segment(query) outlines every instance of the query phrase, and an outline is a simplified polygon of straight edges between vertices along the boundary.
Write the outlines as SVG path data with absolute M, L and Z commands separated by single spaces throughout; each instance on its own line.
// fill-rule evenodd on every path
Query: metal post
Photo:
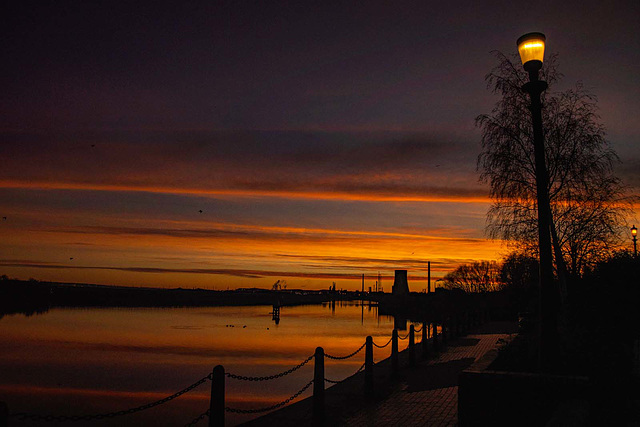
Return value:
M 371 336 L 366 336 L 365 353 L 365 375 L 364 373 L 365 381 L 365 395 L 369 396 L 373 395 L 374 387 L 374 382 L 373 369 L 374 365 L 373 360 L 373 341 Z
M 409 336 L 409 365 L 413 367 L 414 366 L 416 361 L 415 358 L 415 328 L 413 324 L 410 325 Z
M 392 372 L 395 373 L 398 371 L 399 364 L 398 363 L 398 334 L 397 329 L 394 328 L 392 332 L 392 349 L 391 356 L 392 368 Z
M 449 327 L 447 317 L 444 317 L 442 321 L 441 328 L 441 339 L 443 347 L 443 348 L 446 347 L 447 341 L 447 335 Z
M 437 326 L 436 322 L 433 322 L 432 325 L 432 332 L 433 348 L 434 352 L 437 352 L 438 350 Z
M 425 359 L 428 357 L 428 332 L 429 324 L 423 321 L 422 326 L 422 342 L 421 340 L 422 348 L 422 358 Z
M 449 319 L 449 326 L 450 324 L 449 333 L 449 339 L 453 339 L 457 336 L 457 332 L 456 319 L 455 315 L 451 315 Z
M 431 268 L 430 261 L 428 261 L 428 274 L 427 289 L 427 293 L 431 293 Z
M 223 365 L 218 365 L 213 369 L 212 376 L 211 393 L 210 404 L 209 427 L 223 427 L 225 424 L 225 371 Z
M 324 395 L 325 389 L 324 384 L 325 380 L 324 371 L 324 351 L 322 347 L 317 347 L 314 356 L 314 374 L 313 397 L 313 415 L 316 420 L 320 420 L 324 418 L 324 401 L 325 403 Z
M 0 427 L 7 427 L 8 425 L 8 417 L 9 413 L 8 406 L 5 402 L 0 402 Z
M 530 81 L 521 88 L 530 95 L 531 102 L 530 109 L 532 116 L 534 143 L 534 152 L 538 214 L 538 221 L 540 285 L 540 331 L 539 362 L 541 371 L 549 371 L 552 367 L 558 346 L 557 321 L 557 313 L 559 309 L 560 296 L 558 285 L 554 282 L 551 239 L 551 212 L 548 189 L 548 175 L 546 167 L 542 114 L 541 94 L 547 87 L 547 83 L 538 79 L 538 69 L 529 68 Z

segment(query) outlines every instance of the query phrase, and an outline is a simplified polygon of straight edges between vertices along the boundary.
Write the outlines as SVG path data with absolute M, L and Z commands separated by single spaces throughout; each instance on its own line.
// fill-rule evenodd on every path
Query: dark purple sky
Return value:
M 1 259 L 47 263 L 68 244 L 97 245 L 51 236 L 51 250 L 39 252 L 23 242 L 29 233 L 60 232 L 78 222 L 73 215 L 83 215 L 83 226 L 104 227 L 116 214 L 141 222 L 145 211 L 156 220 L 186 221 L 178 212 L 215 202 L 216 217 L 206 219 L 220 224 L 378 231 L 419 228 L 443 236 L 482 237 L 484 205 L 475 204 L 470 215 L 470 200 L 487 197 L 487 189 L 478 183 L 474 164 L 480 148 L 480 133 L 474 126 L 475 115 L 489 112 L 497 99 L 487 89 L 483 77 L 496 63 L 491 50 L 516 53 L 515 40 L 524 33 L 537 30 L 547 34 L 547 52 L 556 52 L 565 78 L 558 90 L 581 81 L 598 96 L 601 116 L 612 145 L 623 160 L 617 171 L 637 194 L 640 183 L 640 158 L 636 149 L 640 136 L 638 76 L 640 72 L 640 4 L 636 1 L 597 2 L 431 1 L 286 2 L 226 0 L 209 2 L 81 2 L 75 1 L 5 2 L 0 13 L 2 66 L 0 70 L 0 195 L 10 218 L 33 218 L 11 225 L 15 243 L 0 247 Z M 90 266 L 116 263 L 117 254 L 95 254 Z M 443 198 L 461 201 L 450 209 L 437 205 Z M 142 267 L 160 261 L 138 260 Z M 463 259 L 495 255 L 466 254 Z M 284 269 L 306 269 L 309 265 L 288 266 Z

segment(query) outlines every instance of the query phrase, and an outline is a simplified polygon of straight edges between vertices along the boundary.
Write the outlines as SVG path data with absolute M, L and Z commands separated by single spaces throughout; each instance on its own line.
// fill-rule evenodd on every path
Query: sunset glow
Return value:
M 566 82 L 594 86 L 609 139 L 622 160 L 618 171 L 632 194 L 640 188 L 636 142 L 640 133 L 634 72 L 638 51 L 631 42 L 637 37 L 633 15 L 599 5 L 582 17 L 571 4 L 546 5 L 534 11 L 516 4 L 494 8 L 474 3 L 452 9 L 418 2 L 402 5 L 375 3 L 365 8 L 339 7 L 323 3 L 307 7 L 280 4 L 252 6 L 216 2 L 192 8 L 149 7 L 142 2 L 136 6 L 52 5 L 35 8 L 15 3 L 6 26 L 7 64 L 1 76 L 6 89 L 0 97 L 0 273 L 16 278 L 118 285 L 203 288 L 271 287 L 276 280 L 286 280 L 289 288 L 326 289 L 335 281 L 338 288 L 359 290 L 363 273 L 366 287 L 374 285 L 380 273 L 384 288 L 389 290 L 395 269 L 408 269 L 411 290 L 426 289 L 426 263 L 431 262 L 433 283 L 463 262 L 500 259 L 509 250 L 502 242 L 489 240 L 485 234 L 486 214 L 491 202 L 488 185 L 479 182 L 478 155 L 482 149 L 475 116 L 490 112 L 498 97 L 489 91 L 483 77 L 496 64 L 490 50 L 515 53 L 514 35 L 535 29 L 546 31 L 560 57 Z M 611 33 L 592 34 L 594 16 L 610 16 Z M 524 39 L 521 49 L 544 53 L 544 40 Z M 581 34 L 581 46 L 575 46 L 574 34 Z

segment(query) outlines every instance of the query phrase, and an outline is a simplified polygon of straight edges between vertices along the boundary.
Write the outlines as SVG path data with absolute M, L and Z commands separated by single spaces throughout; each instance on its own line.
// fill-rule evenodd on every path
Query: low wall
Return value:
M 564 418 L 564 411 L 573 411 L 578 408 L 578 414 L 573 418 L 577 425 L 585 425 L 577 420 L 585 417 L 588 383 L 586 378 L 578 377 L 509 372 L 487 371 L 480 372 L 464 371 L 459 377 L 458 404 L 458 418 L 460 427 L 496 425 L 543 426 Z
M 479 426 L 560 426 L 580 426 L 588 424 L 588 412 L 589 386 L 587 377 L 514 372 L 493 371 L 488 368 L 497 355 L 497 350 L 489 353 L 475 364 L 460 374 L 458 394 L 458 419 L 460 427 Z

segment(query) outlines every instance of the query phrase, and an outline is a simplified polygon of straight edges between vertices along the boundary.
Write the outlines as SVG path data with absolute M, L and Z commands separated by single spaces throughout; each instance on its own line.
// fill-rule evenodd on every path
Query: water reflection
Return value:
M 272 319 L 277 326 L 280 322 L 280 306 L 278 305 L 274 305 L 271 313 L 272 315 Z
M 319 345 L 332 355 L 346 355 L 359 347 L 370 334 L 377 343 L 384 344 L 389 339 L 394 322 L 392 317 L 378 315 L 377 306 L 365 303 L 334 301 L 323 305 L 303 306 L 283 306 L 164 308 L 121 308 L 53 309 L 40 316 L 9 315 L 0 320 L 0 339 L 4 347 L 0 355 L 0 400 L 6 400 L 12 412 L 31 412 L 61 414 L 96 413 L 121 410 L 165 397 L 190 384 L 210 372 L 215 365 L 222 364 L 228 372 L 248 376 L 268 376 L 284 371 L 306 359 Z M 288 398 L 311 378 L 313 369 L 311 363 L 289 375 L 266 383 L 227 381 L 227 404 L 232 407 L 248 408 L 265 407 Z M 104 425 L 183 425 L 208 407 L 209 390 L 203 386 L 179 398 L 155 409 L 108 421 Z M 345 361 L 326 361 L 327 378 L 339 379 L 351 375 L 362 365 L 364 357 L 363 353 Z M 390 347 L 374 352 L 375 361 L 387 358 Z M 239 416 L 229 418 L 230 426 L 248 418 Z

